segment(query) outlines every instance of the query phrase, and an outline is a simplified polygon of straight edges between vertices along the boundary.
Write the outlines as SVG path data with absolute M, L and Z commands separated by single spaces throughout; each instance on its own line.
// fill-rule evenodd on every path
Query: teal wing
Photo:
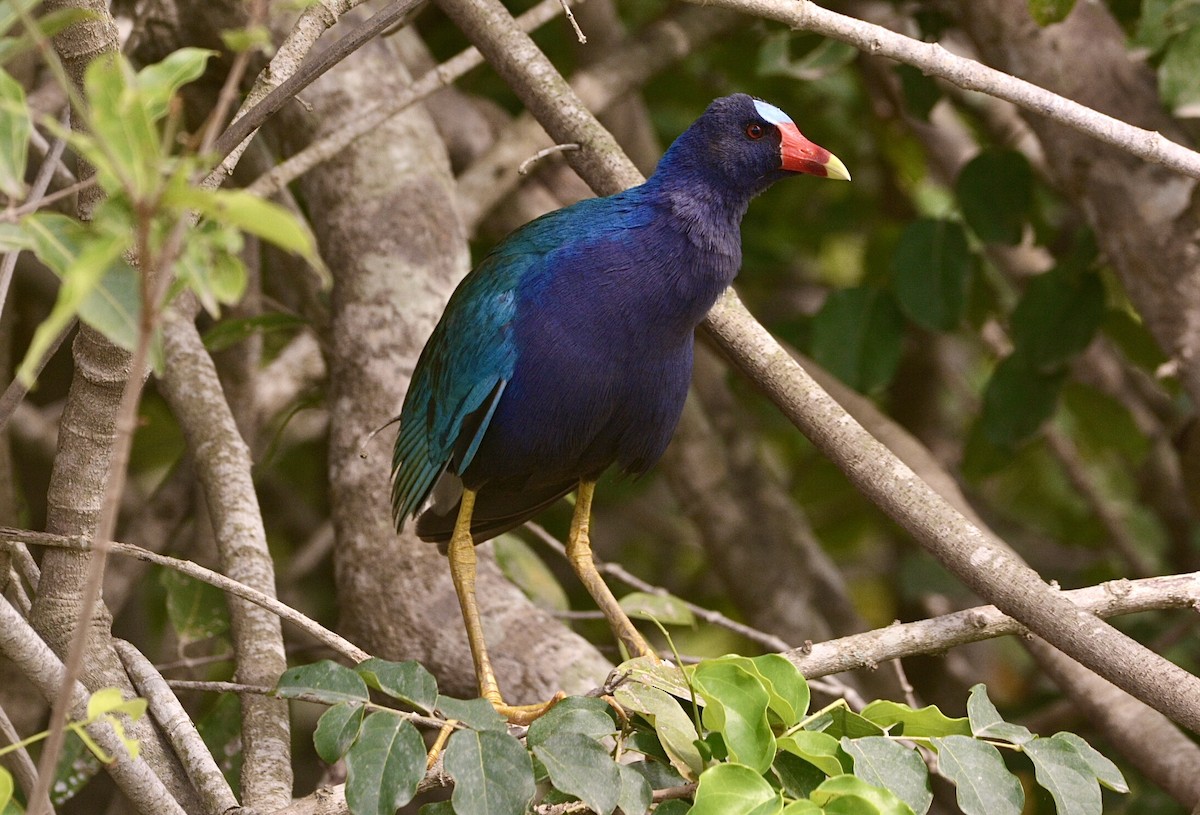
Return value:
M 515 314 L 516 287 L 525 271 L 540 258 L 538 253 L 522 253 L 501 248 L 490 254 L 456 289 L 418 360 L 400 416 L 400 427 L 394 449 L 392 473 L 392 511 L 398 529 L 421 508 L 440 475 L 448 468 L 457 473 L 464 471 L 476 452 L 514 368 L 517 354 L 511 325 Z

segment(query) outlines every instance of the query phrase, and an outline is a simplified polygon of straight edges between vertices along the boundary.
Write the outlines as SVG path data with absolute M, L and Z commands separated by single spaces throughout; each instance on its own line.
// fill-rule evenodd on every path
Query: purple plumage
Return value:
M 403 407 L 394 460 L 392 505 L 398 527 L 433 495 L 433 505 L 419 516 L 417 530 L 423 540 L 448 541 L 454 526 L 462 485 L 477 492 L 471 529 L 478 542 L 518 525 L 584 481 L 591 481 L 612 464 L 633 475 L 647 471 L 663 454 L 679 419 L 690 379 L 695 328 L 736 274 L 741 263 L 740 223 L 751 199 L 779 178 L 798 173 L 849 178 L 841 162 L 807 140 L 779 109 L 741 93 L 718 100 L 671 146 L 646 184 L 605 198 L 586 200 L 535 220 L 507 236 L 458 287 L 419 360 Z

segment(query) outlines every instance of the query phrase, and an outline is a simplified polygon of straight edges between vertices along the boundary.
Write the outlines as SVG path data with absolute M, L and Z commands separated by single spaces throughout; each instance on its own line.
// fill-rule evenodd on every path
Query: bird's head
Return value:
M 717 99 L 668 150 L 658 170 L 677 169 L 687 174 L 704 176 L 729 190 L 753 196 L 783 177 L 798 174 L 849 180 L 851 176 L 843 163 L 827 150 L 808 140 L 788 115 L 770 103 L 740 93 Z

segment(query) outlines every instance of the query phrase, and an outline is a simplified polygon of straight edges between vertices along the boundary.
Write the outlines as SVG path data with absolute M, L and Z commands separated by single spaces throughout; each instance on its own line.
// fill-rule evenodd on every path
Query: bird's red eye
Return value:
M 752 122 L 747 125 L 745 129 L 745 133 L 750 139 L 755 140 L 762 138 L 764 134 L 764 129 L 760 124 Z

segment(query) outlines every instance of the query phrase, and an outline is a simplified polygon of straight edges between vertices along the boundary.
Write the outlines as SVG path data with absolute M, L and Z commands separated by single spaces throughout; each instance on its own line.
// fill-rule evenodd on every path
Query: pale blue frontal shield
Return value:
M 795 125 L 793 120 L 779 108 L 769 103 L 762 100 L 755 99 L 753 103 L 757 111 L 762 118 L 768 122 L 777 125 L 786 123 Z

